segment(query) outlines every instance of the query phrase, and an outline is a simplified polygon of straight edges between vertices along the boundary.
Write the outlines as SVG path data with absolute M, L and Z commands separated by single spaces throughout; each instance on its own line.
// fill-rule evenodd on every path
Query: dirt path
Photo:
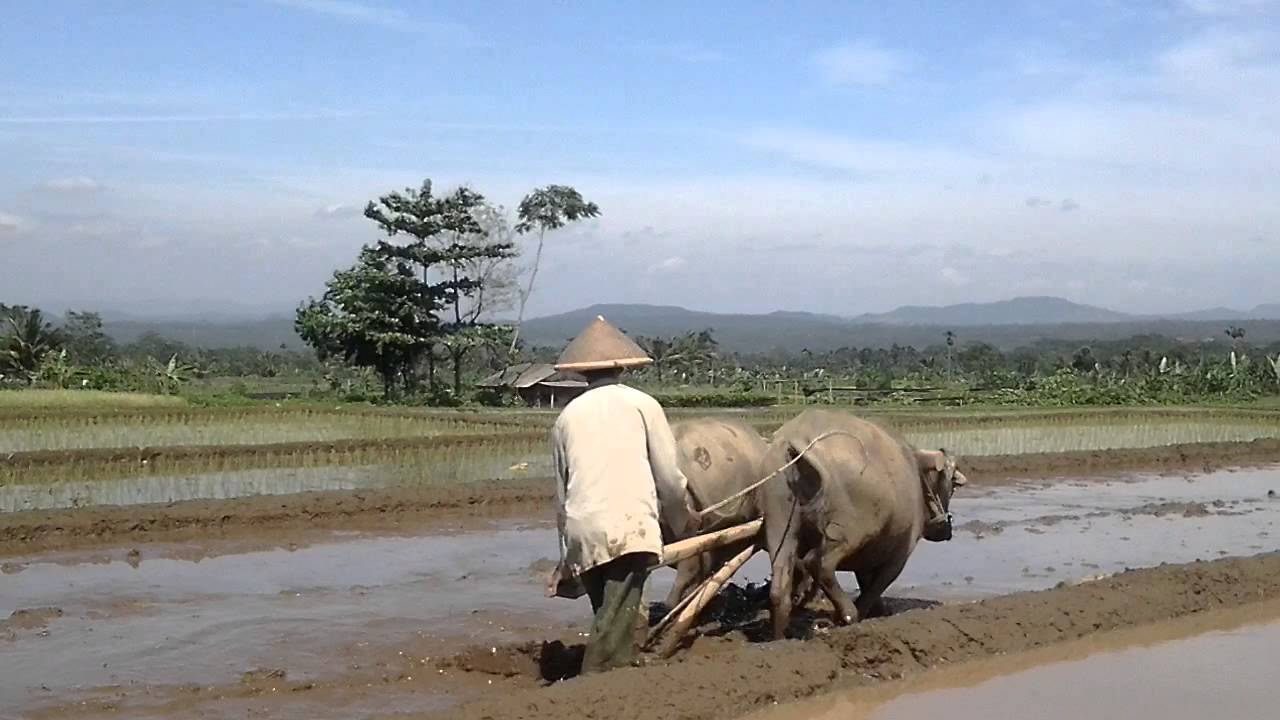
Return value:
M 429 487 L 412 487 L 257 496 L 227 500 L 201 500 L 162 504 L 0 513 L 0 557 L 109 544 L 183 541 L 192 539 L 241 538 L 265 542 L 296 540 L 299 531 L 376 529 L 383 532 L 415 531 L 497 517 L 518 516 L 551 519 L 554 490 L 548 479 L 530 479 Z M 1122 450 L 977 457 L 963 458 L 965 472 L 976 484 L 996 484 L 1013 479 L 1100 475 L 1126 470 L 1199 471 L 1280 461 L 1280 438 L 1240 443 L 1209 443 Z
M 1252 557 L 1130 571 L 1099 581 L 1038 592 L 1020 593 L 975 603 L 917 610 L 824 633 L 809 641 L 753 643 L 705 637 L 672 662 L 578 678 L 544 688 L 530 686 L 532 679 L 519 676 L 494 685 L 486 698 L 433 714 L 395 716 L 468 720 L 562 720 L 567 717 L 630 720 L 648 719 L 727 720 L 779 704 L 840 689 L 903 678 L 933 668 L 1036 649 L 1102 632 L 1190 617 L 1199 613 L 1229 609 L 1280 598 L 1280 552 Z M 530 647 L 528 664 L 491 663 L 490 673 L 528 672 L 537 667 L 542 650 Z M 454 683 L 481 682 L 487 672 L 455 672 Z

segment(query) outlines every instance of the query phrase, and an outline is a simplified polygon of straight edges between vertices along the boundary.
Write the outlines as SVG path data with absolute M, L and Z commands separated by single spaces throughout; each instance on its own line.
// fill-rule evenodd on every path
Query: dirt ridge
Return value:
M 672 661 L 579 678 L 544 688 L 503 689 L 484 699 L 438 713 L 413 716 L 425 719 L 490 720 L 561 720 L 566 717 L 619 720 L 671 719 L 694 720 L 728 720 L 763 708 L 840 689 L 898 679 L 941 666 L 1040 648 L 1116 629 L 1161 622 L 1210 611 L 1234 608 L 1280 597 L 1280 551 L 1261 555 L 1127 571 L 1098 581 L 1003 596 L 977 602 L 908 612 L 831 631 L 814 639 L 752 644 L 709 638 L 698 639 L 690 651 Z

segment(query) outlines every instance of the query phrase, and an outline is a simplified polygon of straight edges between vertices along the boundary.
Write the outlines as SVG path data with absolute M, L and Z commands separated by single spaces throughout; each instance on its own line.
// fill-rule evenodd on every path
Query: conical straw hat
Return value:
M 555 367 L 559 371 L 584 371 L 617 368 L 631 368 L 650 364 L 652 360 L 641 347 L 607 322 L 602 316 L 597 316 L 562 352 Z

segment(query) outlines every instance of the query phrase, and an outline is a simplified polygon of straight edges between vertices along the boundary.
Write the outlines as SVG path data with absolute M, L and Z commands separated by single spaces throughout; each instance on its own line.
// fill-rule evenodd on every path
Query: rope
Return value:
M 701 518 L 751 493 L 796 463 L 811 449 L 820 441 L 834 435 L 845 435 L 856 438 L 852 433 L 840 430 L 831 430 L 823 433 L 815 437 L 809 444 L 787 463 L 760 480 L 730 496 L 698 512 L 698 517 Z

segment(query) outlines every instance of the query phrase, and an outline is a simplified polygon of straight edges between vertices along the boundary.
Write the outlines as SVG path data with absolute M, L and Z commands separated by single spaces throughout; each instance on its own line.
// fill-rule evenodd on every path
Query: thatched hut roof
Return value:
M 561 388 L 575 388 L 586 387 L 587 383 L 585 379 L 575 373 L 557 371 L 553 365 L 545 363 L 521 363 L 508 367 L 481 380 L 477 385 L 481 387 L 507 387 L 517 389 L 525 389 L 538 385 Z

